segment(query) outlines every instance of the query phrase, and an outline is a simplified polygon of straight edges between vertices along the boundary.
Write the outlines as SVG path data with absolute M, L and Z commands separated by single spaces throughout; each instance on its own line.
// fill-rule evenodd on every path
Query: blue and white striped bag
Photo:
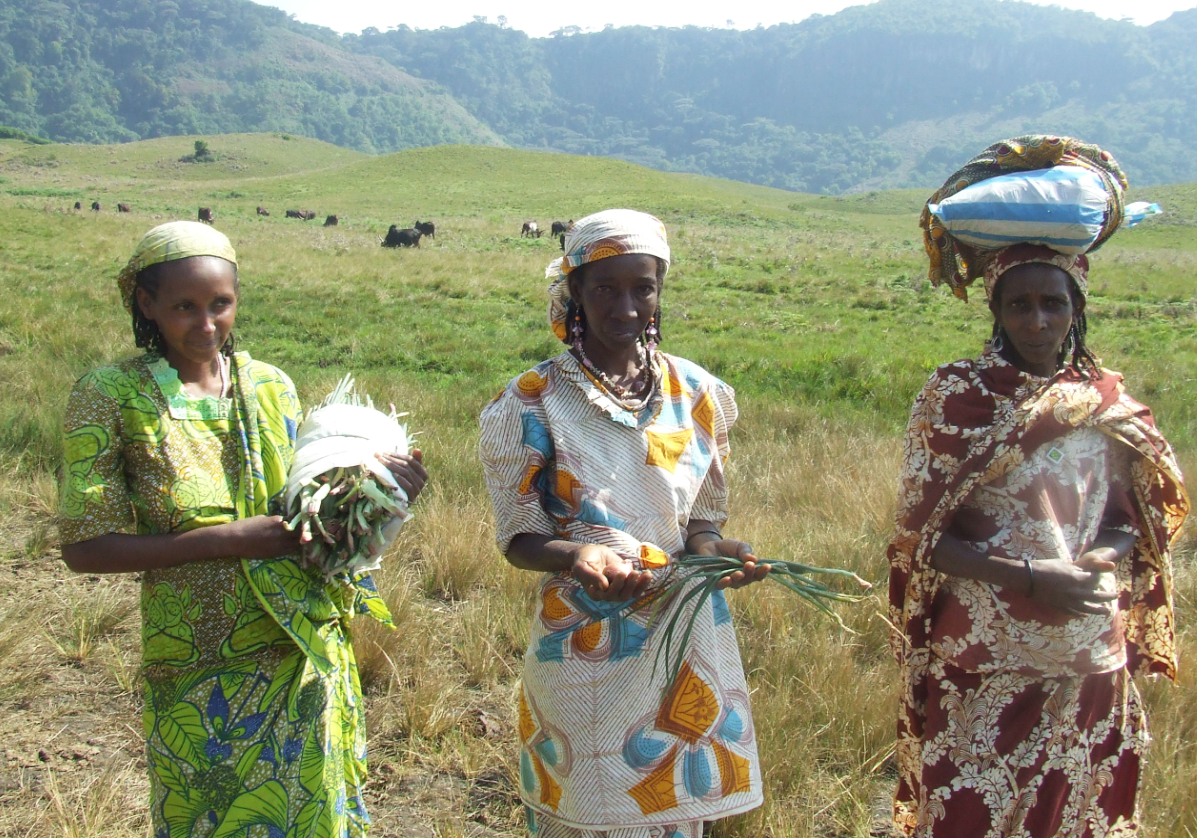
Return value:
M 1013 173 L 994 177 L 974 184 L 927 208 L 956 239 L 973 246 L 992 249 L 1022 242 L 1041 244 L 1068 255 L 1084 254 L 1100 236 L 1108 209 L 1109 196 L 1102 178 L 1094 172 L 1077 166 L 1062 165 L 1051 168 Z

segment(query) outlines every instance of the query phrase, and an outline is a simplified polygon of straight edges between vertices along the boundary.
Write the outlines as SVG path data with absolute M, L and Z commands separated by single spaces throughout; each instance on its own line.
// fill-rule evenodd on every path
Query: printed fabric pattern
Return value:
M 640 567 L 652 569 L 658 579 L 641 599 L 628 604 L 592 601 L 568 573 L 544 575 L 519 694 L 520 786 L 534 835 L 690 836 L 697 822 L 747 811 L 762 803 L 761 778 L 747 690 L 730 613 L 720 592 L 699 613 L 679 677 L 670 688 L 663 665 L 654 666 L 663 633 L 655 629 L 667 622 L 682 597 L 660 592 L 672 572 L 671 560 L 683 552 L 685 525 L 692 518 L 722 523 L 727 519 L 727 493 L 723 468 L 729 452 L 728 431 L 737 416 L 733 390 L 686 360 L 654 352 L 659 389 L 640 412 L 625 411 L 609 399 L 568 352 L 545 362 L 514 380 L 482 414 L 481 454 L 495 511 L 498 547 L 503 552 L 516 534 L 530 533 L 607 546 Z
M 211 837 L 256 834 L 275 836 L 363 836 L 368 819 L 360 794 L 366 771 L 363 711 L 357 672 L 345 625 L 352 613 L 368 613 L 385 622 L 390 619 L 368 576 L 351 586 L 326 586 L 290 559 L 201 561 L 143 573 L 141 604 L 145 698 L 144 721 L 151 786 L 151 816 L 154 838 Z M 293 384 L 281 371 L 239 353 L 232 359 L 234 398 L 225 401 L 190 399 L 167 364 L 143 357 L 92 371 L 75 383 L 65 422 L 65 478 L 61 493 L 60 530 L 64 543 L 77 543 L 115 532 L 152 534 L 178 532 L 273 512 L 283 490 L 301 414 Z
M 1147 737 L 1131 675 L 1150 672 L 1176 677 L 1169 548 L 1190 507 L 1172 449 L 1155 428 L 1150 412 L 1125 394 L 1119 374 L 1107 371 L 1094 382 L 1067 368 L 1047 380 L 1022 373 L 989 348 L 980 358 L 947 365 L 935 371 L 915 403 L 907 431 L 895 537 L 889 548 L 893 649 L 903 673 L 903 696 L 898 727 L 899 782 L 894 822 L 909 835 L 946 835 L 968 822 L 978 835 L 1050 835 L 1089 825 L 1097 835 L 1133 828 L 1133 798 L 1138 779 L 1138 756 Z M 1009 590 L 938 574 L 929 561 L 939 537 L 948 530 L 986 552 L 1040 560 L 1079 556 L 1103 527 L 1137 533 L 1136 546 L 1114 574 L 1119 595 L 1113 615 L 1102 617 L 1065 616 Z M 1061 774 L 1060 744 L 1065 741 L 1070 773 Z M 1062 827 L 1044 812 L 1069 812 Z M 984 729 L 994 742 L 966 742 Z M 988 831 L 978 825 L 992 816 Z

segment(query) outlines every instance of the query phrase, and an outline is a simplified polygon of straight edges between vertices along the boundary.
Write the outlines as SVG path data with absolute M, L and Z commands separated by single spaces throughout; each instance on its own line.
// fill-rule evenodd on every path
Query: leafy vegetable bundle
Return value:
M 386 467 L 374 456 L 380 452 L 408 453 L 411 442 L 392 405 L 389 414 L 375 408 L 371 399 L 356 394 L 352 376 L 347 375 L 321 404 L 310 413 L 298 430 L 295 460 L 289 473 L 285 504 L 289 528 L 302 530 L 301 559 L 329 580 L 341 574 L 354 575 L 379 568 L 384 551 L 409 517 L 407 496 Z
M 664 641 L 658 648 L 654 666 L 659 665 L 663 656 L 671 685 L 675 681 L 684 661 L 687 645 L 700 612 L 722 579 L 741 569 L 744 563 L 737 558 L 696 555 L 685 555 L 675 562 L 677 571 L 650 600 L 649 607 L 662 610 L 676 597 L 680 597 L 665 628 Z M 837 622 L 841 628 L 848 630 L 839 615 L 830 607 L 829 602 L 857 602 L 865 598 L 866 594 L 850 594 L 832 589 L 813 577 L 820 575 L 850 578 L 860 589 L 870 589 L 873 585 L 851 571 L 835 568 L 822 568 L 794 562 L 760 560 L 772 568 L 764 581 L 772 580 L 794 593 Z M 655 622 L 658 613 L 654 613 L 650 622 Z M 680 640 L 676 635 L 681 628 Z

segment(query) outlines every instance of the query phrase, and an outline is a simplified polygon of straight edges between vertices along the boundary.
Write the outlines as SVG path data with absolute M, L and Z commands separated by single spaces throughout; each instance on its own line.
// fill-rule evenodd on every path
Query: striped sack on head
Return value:
M 991 249 L 1022 242 L 1044 245 L 1064 254 L 1077 255 L 1090 249 L 1102 233 L 1109 211 L 1109 195 L 1101 176 L 1080 166 L 1060 165 L 1052 168 L 1019 172 L 993 177 L 970 186 L 937 203 L 928 204 L 928 209 L 955 238 L 976 247 Z

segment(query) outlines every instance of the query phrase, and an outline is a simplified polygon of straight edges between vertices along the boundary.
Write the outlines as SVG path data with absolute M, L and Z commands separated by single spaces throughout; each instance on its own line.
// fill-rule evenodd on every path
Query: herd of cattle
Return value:
M 422 237 L 435 238 L 436 228 L 433 222 L 416 220 L 411 228 L 401 228 L 397 225 L 391 225 L 385 237 L 381 239 L 381 246 L 389 248 L 402 247 L 418 247 Z M 544 231 L 535 220 L 523 222 L 520 237 L 540 238 Z M 574 224 L 570 222 L 556 221 L 551 222 L 551 235 L 559 239 L 563 250 L 565 232 Z M 317 213 L 312 210 L 301 210 L 289 209 L 285 211 L 285 218 L 309 221 L 317 218 Z M 214 225 L 216 216 L 210 207 L 199 207 L 197 215 L 198 221 Z M 337 226 L 339 222 L 338 215 L 327 215 L 323 227 Z M 119 213 L 130 213 L 131 209 L 128 203 L 121 202 L 116 205 Z M 264 206 L 258 205 L 255 212 L 259 216 L 269 217 L 271 214 Z M 91 210 L 96 213 L 103 211 L 100 201 L 92 201 Z M 76 201 L 73 209 L 80 212 L 83 208 L 82 201 Z

